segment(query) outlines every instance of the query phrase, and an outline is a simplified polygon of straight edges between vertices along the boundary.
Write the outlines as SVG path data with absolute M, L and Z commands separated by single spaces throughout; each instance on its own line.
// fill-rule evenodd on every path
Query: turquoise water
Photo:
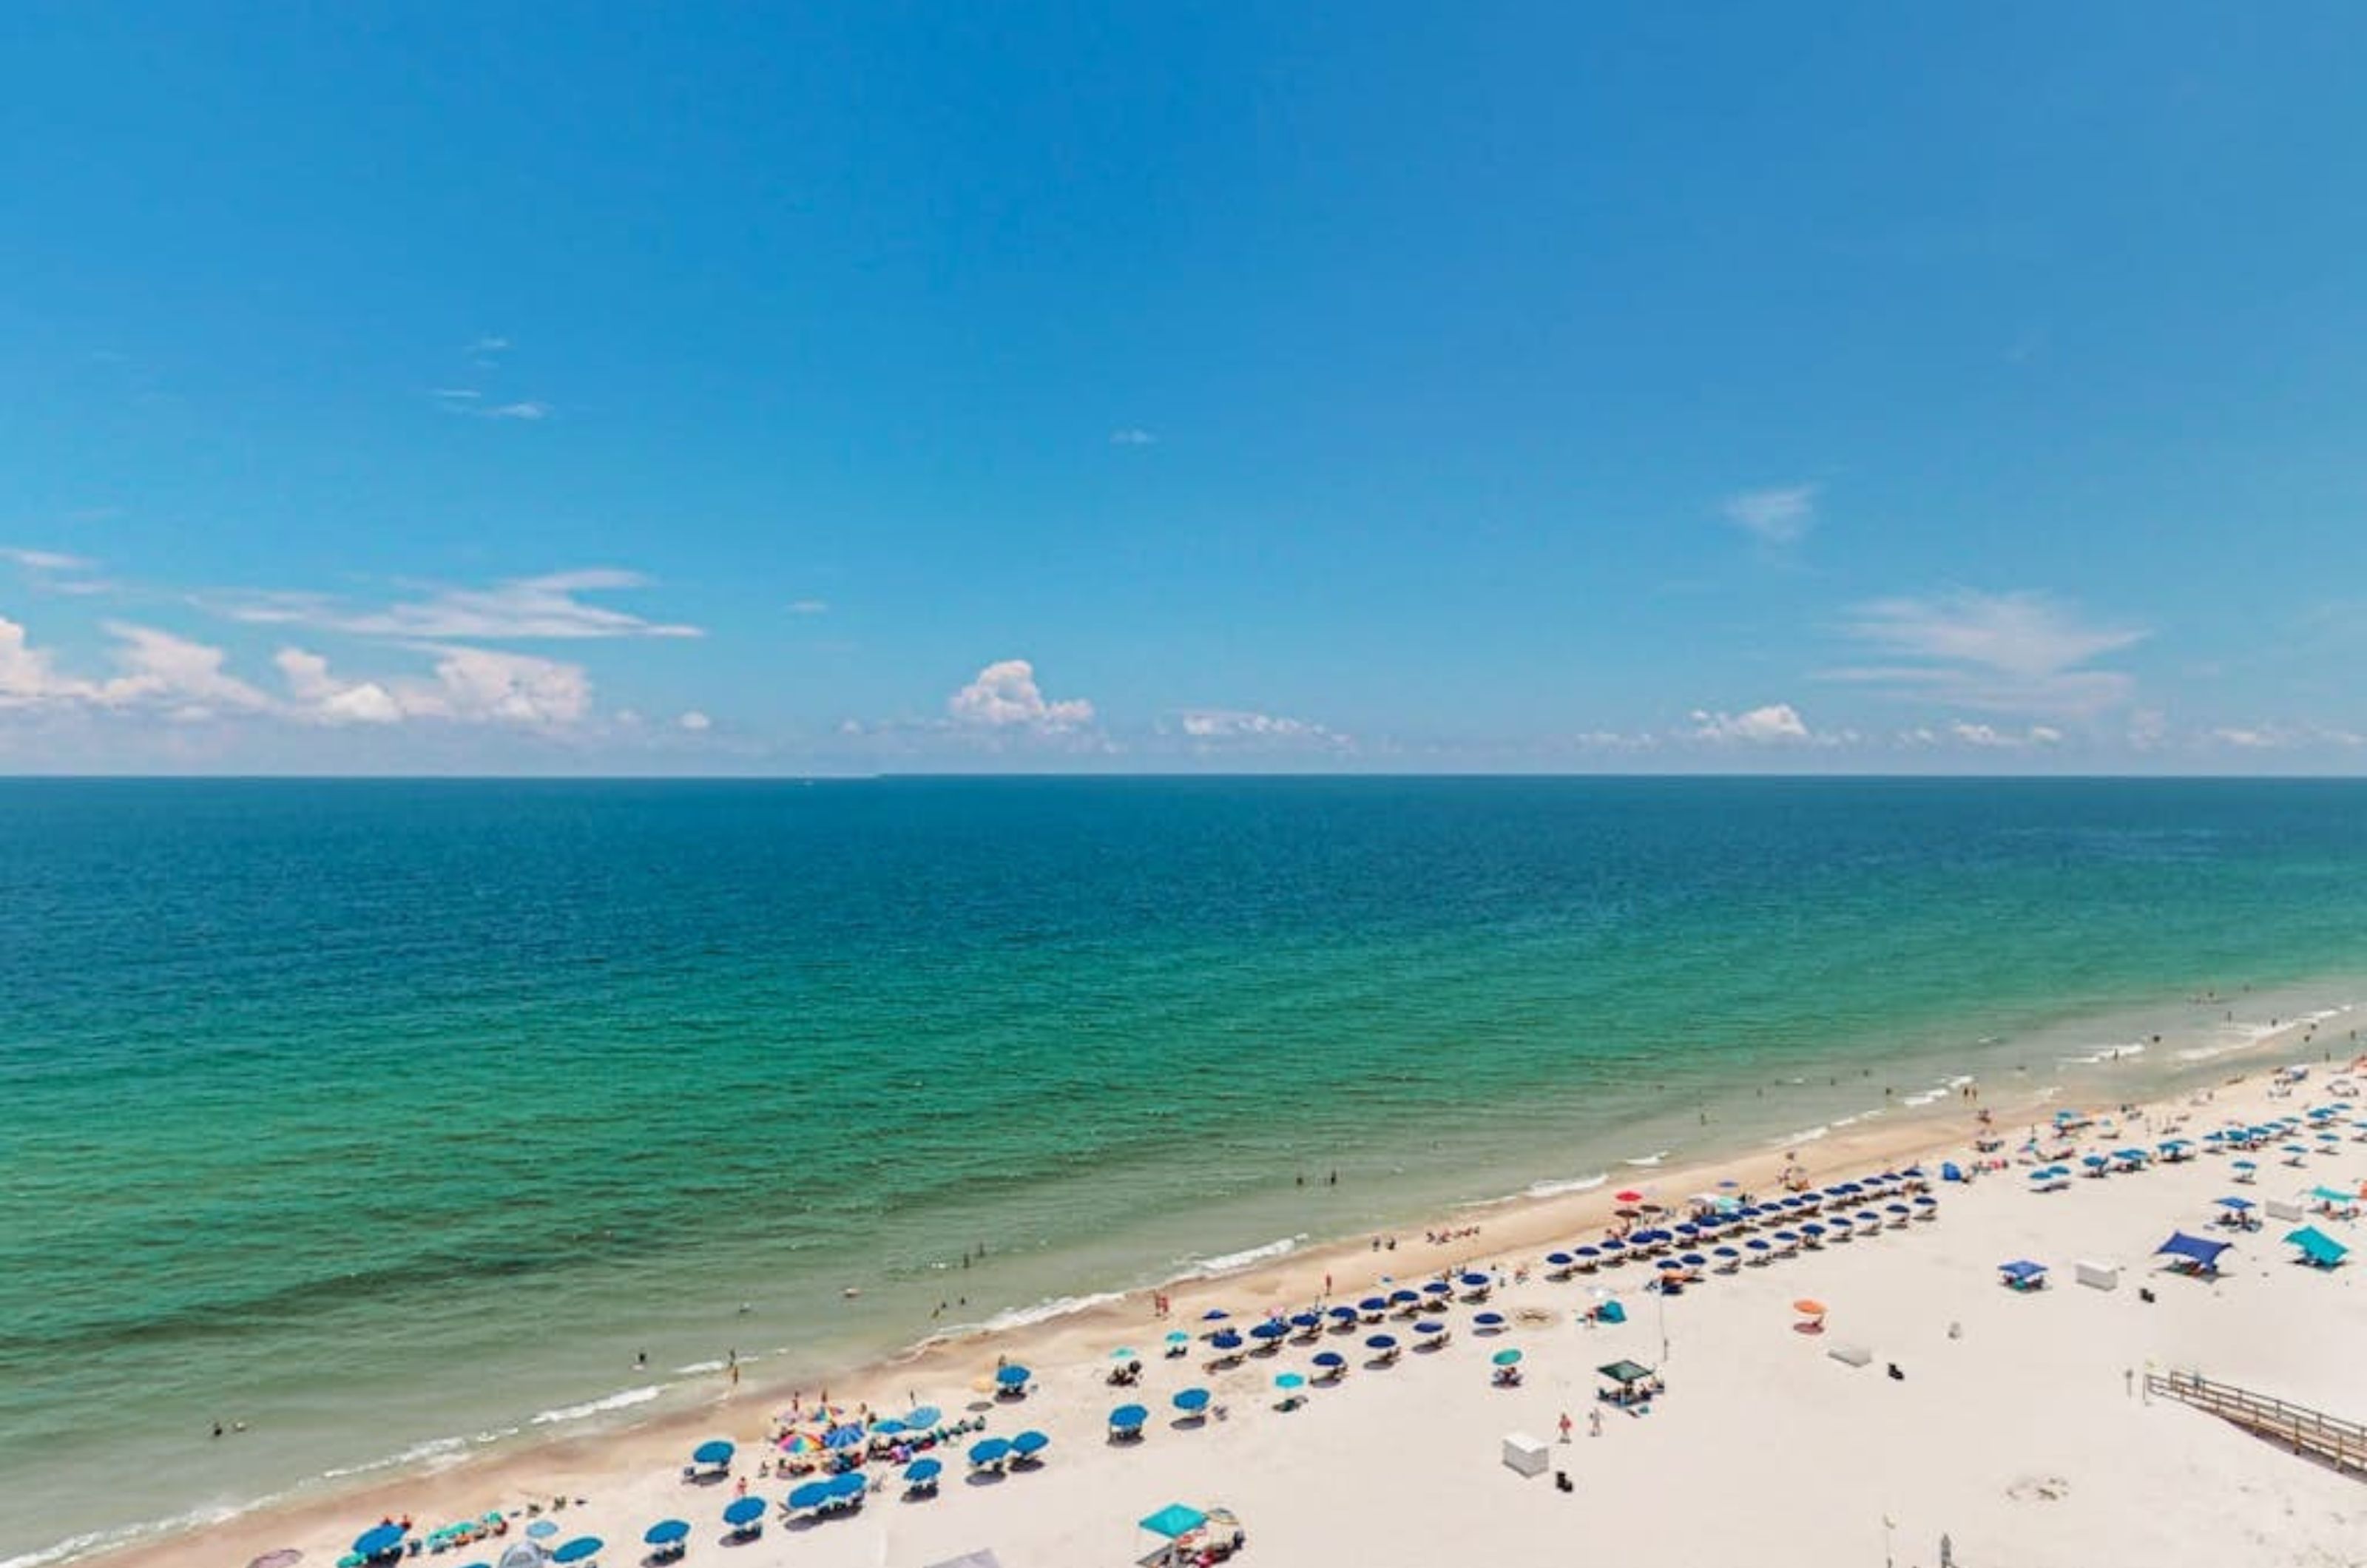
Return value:
M 2082 1054 L 2165 1032 L 2146 1069 L 2195 1072 L 2261 1011 L 2351 1000 L 2367 958 L 2367 786 L 2345 783 L 2159 782 L 1146 780 L 802 784 L 0 782 L 0 1562 L 368 1467 L 630 1418 L 713 1382 L 698 1367 L 732 1350 L 789 1376 L 1059 1297 L 1144 1281 L 1265 1243 L 1338 1234 L 1465 1201 L 1824 1124 L 1961 1073 L 2077 1074 Z

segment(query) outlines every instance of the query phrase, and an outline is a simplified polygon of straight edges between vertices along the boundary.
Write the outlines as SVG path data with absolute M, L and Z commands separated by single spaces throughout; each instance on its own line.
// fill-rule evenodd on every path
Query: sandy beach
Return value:
M 828 1388 L 833 1404 L 889 1414 L 925 1403 L 1005 1437 L 1034 1427 L 1052 1440 L 1044 1464 L 995 1476 L 966 1476 L 965 1437 L 946 1449 L 942 1495 L 909 1501 L 891 1477 L 851 1517 L 785 1519 L 776 1506 L 798 1479 L 758 1475 L 769 1429 L 792 1391 L 721 1383 L 712 1406 L 634 1429 L 408 1478 L 113 1553 L 113 1564 L 238 1563 L 292 1548 L 305 1563 L 334 1564 L 361 1529 L 386 1515 L 429 1526 L 500 1508 L 515 1518 L 509 1540 L 419 1559 L 459 1565 L 490 1559 L 557 1496 L 571 1499 L 547 1545 L 586 1533 L 606 1540 L 601 1562 L 641 1562 L 643 1530 L 663 1517 L 691 1523 L 687 1562 L 919 1566 L 990 1547 L 1005 1565 L 1136 1562 L 1158 1545 L 1136 1522 L 1172 1501 L 1239 1516 L 1251 1562 L 1419 1561 L 1451 1553 L 1509 1559 L 1559 1544 L 1598 1556 L 1807 1563 L 1938 1563 L 1943 1538 L 1957 1563 L 2356 1562 L 2367 1499 L 2356 1482 L 2182 1404 L 2143 1398 L 2145 1371 L 2192 1371 L 2343 1417 L 2367 1413 L 2367 1365 L 2343 1351 L 2367 1322 L 2354 1264 L 2327 1273 L 2296 1265 L 2279 1222 L 2237 1235 L 2209 1227 L 2224 1193 L 2283 1198 L 2315 1184 L 2358 1190 L 2367 1152 L 2350 1129 L 2294 1168 L 2262 1151 L 2257 1184 L 2238 1188 L 2224 1154 L 2035 1191 L 2014 1149 L 2051 1108 L 2036 1101 L 1992 1111 L 2009 1168 L 1965 1183 L 1934 1183 L 1939 1215 L 1660 1294 L 1639 1262 L 1551 1280 L 1544 1253 L 1599 1238 L 1614 1218 L 1608 1190 L 1490 1210 L 1475 1236 L 1427 1242 L 1419 1227 L 1379 1251 L 1368 1240 L 1313 1249 L 1238 1275 L 1174 1286 L 1166 1322 L 1147 1292 L 1018 1331 L 946 1341 Z M 1160 1355 L 1164 1335 L 1223 1309 L 1236 1325 L 1410 1284 L 1461 1266 L 1501 1271 L 1507 1284 L 1484 1309 L 1455 1305 L 1449 1344 L 1369 1367 L 1363 1326 L 1211 1371 L 1205 1344 L 1180 1360 Z M 2298 1088 L 2275 1089 L 2274 1069 L 2305 1042 L 2300 1030 L 2266 1042 L 2218 1087 L 2115 1114 L 2072 1140 L 2081 1155 L 2298 1112 L 2329 1098 L 2322 1064 Z M 1817 1184 L 1909 1162 L 1973 1161 L 1974 1108 L 1958 1101 L 1921 1121 L 1813 1145 L 1803 1156 Z M 1772 1151 L 1723 1166 L 1649 1173 L 1648 1198 L 1673 1206 L 1724 1181 L 1774 1193 L 1784 1156 Z M 2214 1281 L 2160 1273 L 2151 1252 L 2174 1228 L 2237 1242 Z M 1625 1358 L 1657 1368 L 1667 1387 L 1644 1415 L 1599 1403 L 1597 1366 Z M 1347 1353 L 1348 1374 L 1284 1409 L 1274 1381 L 1329 1348 Z M 1515 1432 L 1545 1439 L 1571 1490 L 1504 1466 L 1501 1441 Z M 727 1544 L 720 1514 L 742 1484 L 772 1505 L 760 1537 Z M 681 1478 L 691 1447 L 708 1437 L 740 1445 L 730 1475 L 705 1485 Z M 1998 1265 L 2021 1258 L 2050 1266 L 2051 1288 L 2025 1294 L 2002 1288 Z M 1139 1443 L 1109 1443 L 1106 1413 L 1131 1401 L 1151 1411 Z M 988 1396 L 999 1359 L 1035 1370 L 1024 1400 Z M 1190 1384 L 1211 1389 L 1218 1414 L 1184 1422 L 1171 1396 Z M 1143 1352 L 1138 1391 L 1104 1384 L 1118 1347 Z M 2075 1283 L 2075 1259 L 2118 1263 L 2116 1290 Z M 1492 1356 L 1520 1350 L 1522 1385 L 1493 1384 Z M 1617 1325 L 1581 1321 L 1606 1293 L 1626 1309 Z M 1801 1298 L 1828 1306 L 1821 1332 L 1802 1331 Z M 1503 1315 L 1501 1333 L 1477 1331 L 1476 1309 Z M 1839 1345 L 1865 1350 L 1863 1367 L 1828 1354 Z M 2313 1219 L 2348 1243 L 2351 1221 Z

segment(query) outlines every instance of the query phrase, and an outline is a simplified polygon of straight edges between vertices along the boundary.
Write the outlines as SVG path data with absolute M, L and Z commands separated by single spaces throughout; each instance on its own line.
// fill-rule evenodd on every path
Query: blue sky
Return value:
M 2353 172 L 2367 156 L 2367 25 L 2353 6 L 11 6 L 0 39 L 0 770 L 830 773 L 893 769 L 2359 772 L 2367 762 L 2367 213 Z

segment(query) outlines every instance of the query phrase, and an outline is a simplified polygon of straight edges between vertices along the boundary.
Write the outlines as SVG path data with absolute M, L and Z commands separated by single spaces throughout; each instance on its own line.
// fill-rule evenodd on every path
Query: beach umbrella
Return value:
M 1576 1261 L 1569 1253 L 1559 1251 L 1547 1254 L 1546 1259 L 1549 1266 L 1567 1267 Z
M 1293 1314 L 1288 1321 L 1294 1326 L 1304 1329 L 1317 1328 L 1321 1325 L 1322 1318 L 1318 1313 L 1308 1311 Z
M 1110 1359 L 1116 1361 L 1125 1362 L 1137 1359 L 1137 1352 L 1130 1348 L 1119 1348 L 1110 1352 Z
M 1117 1407 L 1111 1412 L 1108 1418 L 1109 1425 L 1114 1428 L 1129 1430 L 1138 1429 L 1146 1424 L 1149 1415 L 1147 1408 L 1139 1404 L 1127 1404 Z
M 766 1506 L 762 1498 L 753 1495 L 737 1498 L 724 1508 L 722 1515 L 725 1523 L 735 1528 L 742 1528 L 762 1518 Z
M 1740 1254 L 1733 1246 L 1720 1246 L 1714 1249 L 1713 1256 L 1722 1259 L 1731 1260 L 1739 1258 Z
M 1186 1331 L 1172 1331 L 1165 1336 L 1165 1343 L 1170 1346 L 1188 1344 L 1191 1337 Z
M 1195 1414 L 1206 1408 L 1211 1397 L 1210 1392 L 1202 1386 L 1183 1389 L 1174 1394 L 1172 1401 L 1175 1408 L 1187 1414 Z
M 556 1562 L 569 1563 L 589 1560 L 603 1549 L 604 1542 L 598 1538 L 585 1536 L 572 1539 L 563 1543 L 551 1553 L 551 1560 Z
M 904 1434 L 908 1429 L 903 1420 L 890 1417 L 876 1420 L 872 1425 L 871 1430 L 874 1435 L 886 1436 L 895 1436 Z
M 1812 1298 L 1802 1298 L 1792 1303 L 1793 1310 L 1803 1317 L 1820 1325 L 1828 1311 L 1825 1303 Z
M 1523 1358 L 1523 1352 L 1517 1348 L 1508 1348 L 1496 1352 L 1491 1358 L 1492 1363 L 1500 1367 L 1518 1364 Z
M 851 1499 L 862 1496 L 868 1489 L 868 1480 L 861 1472 L 847 1472 L 832 1478 L 822 1483 L 835 1499 Z
M 824 1447 L 832 1450 L 842 1450 L 858 1446 L 864 1442 L 866 1435 L 862 1427 L 849 1425 L 832 1428 L 826 1433 L 823 1438 Z
M 1019 1457 L 1032 1458 L 1041 1453 L 1049 1444 L 1050 1439 L 1046 1434 L 1038 1430 L 1029 1429 L 1017 1434 L 1011 1441 L 1011 1451 Z
M 1240 1348 L 1244 1343 L 1242 1337 L 1237 1333 L 1229 1330 L 1220 1332 L 1211 1337 L 1210 1343 L 1213 1348 L 1225 1352 Z
M 1344 1356 L 1333 1351 L 1325 1351 L 1316 1355 L 1312 1359 L 1314 1364 L 1319 1367 L 1335 1368 L 1342 1367 L 1346 1364 Z
M 924 1485 L 935 1481 L 941 1472 L 941 1461 L 934 1458 L 922 1458 L 912 1462 L 903 1472 L 902 1478 L 909 1485 Z
M 387 1554 L 401 1548 L 407 1533 L 403 1526 L 389 1523 L 375 1527 L 362 1533 L 353 1543 L 353 1552 L 366 1560 Z
M 1200 1528 L 1207 1522 L 1207 1515 L 1179 1503 L 1170 1505 L 1139 1521 L 1140 1528 L 1172 1540 Z
M 559 1533 L 559 1527 L 555 1522 L 548 1519 L 539 1519 L 528 1525 L 525 1532 L 529 1539 L 540 1540 L 547 1539 Z
M 922 1405 L 908 1413 L 902 1419 L 908 1430 L 922 1430 L 934 1426 L 940 1418 L 940 1413 L 935 1407 Z
M 1682 1272 L 1686 1266 L 1681 1259 L 1673 1258 L 1659 1259 L 1658 1268 L 1664 1272 Z
M 810 1481 L 798 1486 L 789 1493 L 786 1500 L 786 1506 L 794 1510 L 807 1510 L 821 1506 L 829 1502 L 833 1495 L 827 1481 Z
M 1360 1314 L 1357 1308 L 1344 1305 L 1338 1305 L 1329 1309 L 1329 1316 L 1337 1323 L 1348 1323 L 1355 1321 Z
M 1638 1203 L 1644 1201 L 1644 1193 L 1629 1189 L 1614 1194 L 1614 1201 L 1624 1204 Z
M 1425 1293 L 1433 1295 L 1451 1294 L 1453 1288 L 1447 1281 L 1441 1280 L 1433 1280 L 1424 1283 L 1421 1290 Z
M 996 1373 L 996 1381 L 1004 1390 L 1014 1390 L 1024 1387 L 1033 1375 L 1026 1367 L 1015 1364 L 1002 1367 Z
M 713 1439 L 701 1444 L 692 1452 L 693 1462 L 698 1465 L 713 1467 L 729 1465 L 735 1452 L 734 1445 L 728 1440 Z
M 1302 1388 L 1306 1382 L 1305 1376 L 1296 1372 L 1285 1372 L 1275 1376 L 1274 1382 L 1276 1387 L 1286 1392 Z
M 685 1520 L 669 1519 L 655 1523 L 644 1534 L 645 1544 L 656 1546 L 671 1545 L 686 1538 L 691 1527 Z
M 1281 1337 L 1289 1332 L 1288 1325 L 1269 1321 L 1253 1325 L 1250 1331 L 1251 1337 L 1263 1341 L 1269 1341 Z
M 1505 1320 L 1501 1314 L 1493 1312 L 1485 1312 L 1475 1314 L 1473 1321 L 1476 1325 L 1489 1328 L 1501 1326 Z
M 1213 1308 L 1206 1311 L 1202 1314 L 1201 1321 L 1207 1322 L 1216 1322 L 1229 1319 L 1230 1314 L 1226 1309 Z
M 1602 1255 L 1602 1249 L 1593 1246 L 1581 1246 L 1575 1249 L 1574 1259 L 1580 1260 L 1596 1258 Z
M 1698 1269 L 1706 1266 L 1708 1260 L 1701 1254 L 1691 1252 L 1682 1255 L 1680 1261 L 1686 1267 Z
M 1388 1299 L 1391 1303 L 1398 1304 L 1415 1303 L 1421 1299 L 1419 1292 L 1410 1289 L 1400 1288 L 1390 1292 Z
M 1398 1348 L 1397 1338 L 1387 1335 L 1376 1335 L 1368 1337 L 1365 1342 L 1366 1348 L 1377 1351 L 1388 1351 Z
M 1467 1288 L 1476 1289 L 1491 1285 L 1492 1281 L 1489 1276 L 1478 1272 L 1465 1272 L 1459 1278 L 1459 1283 Z
M 1008 1457 L 1011 1451 L 1011 1444 L 1006 1438 L 988 1438 L 971 1446 L 968 1453 L 968 1461 L 974 1466 L 986 1466 L 1001 1462 Z
M 1372 1296 L 1365 1299 L 1358 1303 L 1361 1312 L 1381 1312 L 1386 1310 L 1389 1303 L 1387 1298 L 1380 1296 Z

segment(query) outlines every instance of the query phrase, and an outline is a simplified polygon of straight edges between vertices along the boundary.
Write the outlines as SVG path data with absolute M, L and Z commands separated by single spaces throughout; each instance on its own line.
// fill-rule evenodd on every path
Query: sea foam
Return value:
M 624 1390 L 600 1399 L 537 1413 L 531 1419 L 533 1426 L 552 1425 L 584 1419 L 611 1411 L 631 1407 L 656 1400 L 662 1392 L 655 1384 Z

